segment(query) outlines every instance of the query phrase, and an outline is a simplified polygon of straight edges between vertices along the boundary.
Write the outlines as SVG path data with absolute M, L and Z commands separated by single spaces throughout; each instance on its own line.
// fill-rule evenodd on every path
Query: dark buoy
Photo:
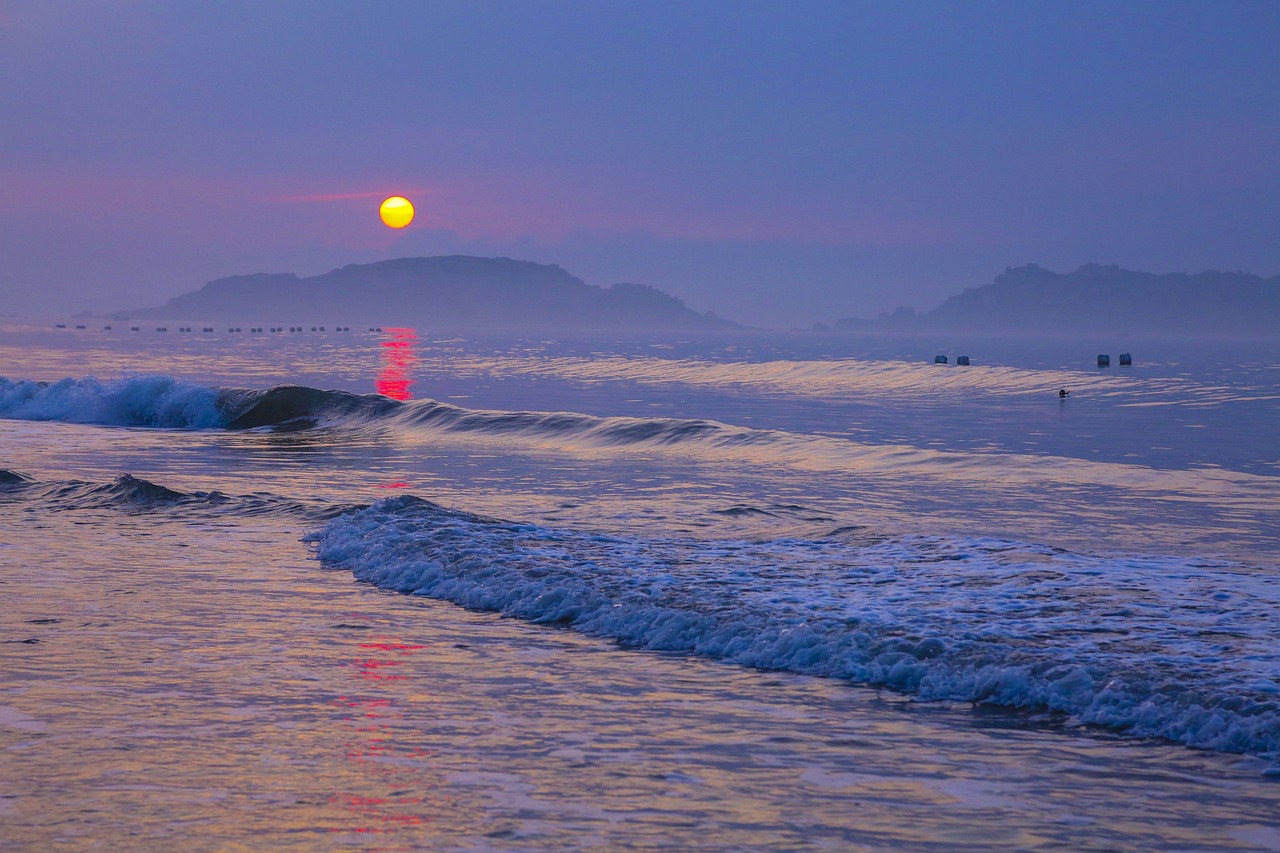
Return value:
M 935 364 L 947 364 L 948 360 L 947 356 L 943 355 L 936 355 L 934 361 Z
M 956 363 L 957 365 L 970 366 L 970 357 L 966 355 L 962 355 L 957 357 Z
M 1097 357 L 1097 367 L 1110 367 L 1110 356 L 1107 354 L 1099 354 Z
M 1132 358 L 1131 354 L 1126 352 L 1119 355 L 1119 366 L 1132 366 Z

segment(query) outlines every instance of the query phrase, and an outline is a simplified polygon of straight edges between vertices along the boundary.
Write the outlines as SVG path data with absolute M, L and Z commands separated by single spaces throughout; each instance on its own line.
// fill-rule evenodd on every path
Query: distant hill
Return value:
M 886 330 L 941 329 L 984 331 L 1100 331 L 1110 333 L 1151 333 L 1234 335 L 1280 337 L 1280 275 L 1269 279 L 1242 272 L 1217 272 L 1156 274 L 1088 263 L 1072 273 L 1060 274 L 1033 264 L 1009 269 L 989 284 L 966 290 L 924 314 L 905 307 L 874 320 L 843 319 L 836 322 L 836 329 Z
M 360 265 L 354 264 L 306 279 L 290 273 L 240 275 L 210 281 L 198 290 L 173 298 L 160 307 L 113 314 L 116 319 L 151 318 L 275 323 L 312 322 L 389 325 L 418 324 L 468 328 L 705 329 L 737 327 L 734 323 L 691 310 L 679 299 L 647 285 L 618 283 L 606 289 L 587 284 L 557 266 L 503 258 L 445 256 L 398 259 Z

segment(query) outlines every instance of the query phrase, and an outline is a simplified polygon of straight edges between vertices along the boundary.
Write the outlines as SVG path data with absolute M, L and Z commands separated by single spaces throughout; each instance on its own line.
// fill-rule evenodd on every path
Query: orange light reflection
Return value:
M 383 367 L 375 380 L 375 388 L 378 393 L 393 399 L 405 401 L 412 399 L 411 387 L 415 380 L 411 378 L 412 369 L 419 361 L 415 348 L 418 341 L 415 328 L 386 328 L 390 338 L 380 342 Z
M 347 814 L 349 821 L 346 825 L 329 827 L 329 831 L 338 834 L 383 835 L 423 825 L 433 820 L 432 813 L 444 805 L 438 795 L 416 795 L 406 789 L 432 788 L 422 777 L 424 766 L 433 756 L 432 751 L 419 744 L 406 744 L 398 742 L 404 734 L 404 715 L 394 698 L 364 693 L 392 687 L 384 682 L 406 679 L 404 675 L 390 675 L 387 671 L 407 662 L 406 658 L 423 649 L 424 645 L 403 642 L 393 636 L 357 643 L 358 656 L 349 664 L 363 695 L 340 696 L 333 700 L 351 734 L 345 745 L 345 757 L 375 787 L 384 787 L 391 792 L 388 797 L 353 793 L 333 793 L 328 802 Z

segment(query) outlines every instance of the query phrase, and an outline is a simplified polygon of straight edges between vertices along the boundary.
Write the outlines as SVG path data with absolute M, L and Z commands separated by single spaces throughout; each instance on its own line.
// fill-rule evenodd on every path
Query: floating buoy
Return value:
M 970 366 L 970 357 L 966 355 L 962 355 L 957 357 L 956 364 L 959 365 Z
M 140 327 L 135 326 L 131 326 L 130 329 L 131 332 L 136 332 L 140 331 Z
M 1123 353 L 1119 355 L 1119 366 L 1132 366 L 1132 357 L 1130 353 Z
M 1097 357 L 1097 367 L 1110 367 L 1110 356 L 1107 354 L 1099 354 Z
M 948 364 L 948 360 L 947 356 L 943 355 L 936 355 L 934 361 L 935 364 Z

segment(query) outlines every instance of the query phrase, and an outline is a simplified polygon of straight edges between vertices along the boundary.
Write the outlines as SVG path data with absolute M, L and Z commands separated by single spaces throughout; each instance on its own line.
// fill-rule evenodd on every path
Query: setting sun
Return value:
M 411 223 L 414 217 L 414 207 L 409 200 L 401 196 L 392 196 L 383 201 L 380 207 L 380 215 L 383 223 L 389 227 L 397 229 L 405 227 Z

